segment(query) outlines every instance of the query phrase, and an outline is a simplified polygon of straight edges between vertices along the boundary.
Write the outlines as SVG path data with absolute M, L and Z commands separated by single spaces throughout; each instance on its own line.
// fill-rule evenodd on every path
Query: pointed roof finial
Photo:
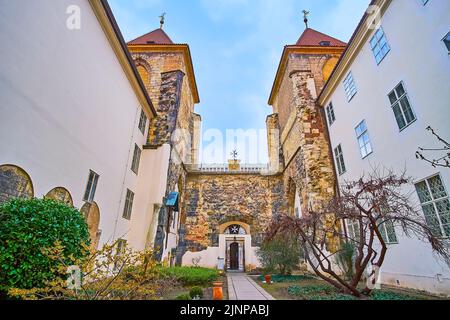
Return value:
M 164 29 L 163 28 L 165 21 L 165 17 L 166 13 L 164 12 L 160 17 L 159 15 L 160 21 L 160 29 Z
M 310 11 L 304 10 L 302 11 L 304 15 L 304 22 L 306 26 L 306 29 L 308 29 L 308 16 L 310 13 Z
M 237 160 L 238 153 L 236 149 L 235 149 L 231 152 L 231 156 L 233 157 L 233 160 Z

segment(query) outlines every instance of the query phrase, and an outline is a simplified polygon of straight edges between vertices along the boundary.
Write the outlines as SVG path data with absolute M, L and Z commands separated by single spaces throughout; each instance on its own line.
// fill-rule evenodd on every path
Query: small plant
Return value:
M 178 296 L 174 299 L 176 300 L 180 300 L 185 301 L 192 300 L 189 294 L 182 294 Z
M 201 287 L 195 286 L 193 287 L 192 287 L 189 293 L 190 297 L 193 299 L 199 299 L 203 298 L 203 289 Z
M 299 265 L 302 254 L 300 245 L 297 238 L 288 234 L 280 234 L 272 239 L 263 243 L 257 253 L 259 259 L 263 267 L 265 273 L 269 274 L 275 271 L 283 275 L 291 274 L 293 269 Z

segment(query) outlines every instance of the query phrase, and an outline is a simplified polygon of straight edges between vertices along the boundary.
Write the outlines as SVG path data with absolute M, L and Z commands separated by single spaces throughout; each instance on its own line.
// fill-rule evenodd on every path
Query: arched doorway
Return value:
M 100 211 L 98 205 L 94 202 L 92 203 L 85 203 L 80 211 L 85 218 L 88 226 L 91 243 L 91 249 L 97 249 L 101 234 L 101 232 L 99 229 L 100 215 Z
M 10 199 L 15 198 L 32 198 L 34 195 L 34 190 L 32 181 L 30 177 L 26 171 L 19 167 L 14 165 L 0 165 L 0 204 Z
M 251 237 L 249 231 L 249 226 L 238 222 L 231 222 L 221 226 L 220 230 L 223 235 L 225 242 L 225 266 L 227 271 L 244 272 L 246 263 L 245 259 L 246 251 L 245 253 L 246 242 L 251 243 Z

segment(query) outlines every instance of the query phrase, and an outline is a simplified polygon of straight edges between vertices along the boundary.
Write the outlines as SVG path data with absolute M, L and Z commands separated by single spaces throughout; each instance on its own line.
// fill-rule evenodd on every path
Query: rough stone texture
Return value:
M 316 103 L 317 94 L 323 87 L 325 79 L 330 71 L 330 67 L 335 61 L 335 57 L 330 55 L 308 55 L 292 54 L 289 58 L 289 64 L 273 109 L 279 116 L 281 149 L 285 163 L 285 169 L 283 173 L 283 188 L 285 192 L 285 203 L 288 213 L 293 214 L 295 193 L 298 192 L 302 205 L 302 212 L 307 212 L 308 209 L 317 209 L 324 201 L 328 201 L 334 196 L 336 182 L 330 149 L 326 134 L 326 126 L 319 108 Z M 335 250 L 339 241 L 329 236 L 328 241 L 329 250 Z
M 0 168 L 0 204 L 12 198 L 31 198 L 34 196 L 33 185 L 31 179 L 27 173 L 22 169 L 16 166 L 10 165 L 2 165 Z
M 47 199 L 52 199 L 66 204 L 70 206 L 73 206 L 73 202 L 72 197 L 70 193 L 67 189 L 61 187 L 57 187 L 48 192 L 46 196 L 44 197 Z
M 162 78 L 159 101 L 158 116 L 152 119 L 150 123 L 148 142 L 149 146 L 160 146 L 167 143 L 172 143 L 172 134 L 176 128 L 181 99 L 181 90 L 184 74 L 178 70 L 173 72 L 169 72 L 162 74 Z
M 184 205 L 184 209 L 186 213 L 186 228 L 185 247 L 191 251 L 199 251 L 218 244 L 219 226 L 230 221 L 239 221 L 250 225 L 253 245 L 258 246 L 267 227 L 274 213 L 280 213 L 283 203 L 282 181 L 280 176 L 265 176 L 257 174 L 188 174 Z

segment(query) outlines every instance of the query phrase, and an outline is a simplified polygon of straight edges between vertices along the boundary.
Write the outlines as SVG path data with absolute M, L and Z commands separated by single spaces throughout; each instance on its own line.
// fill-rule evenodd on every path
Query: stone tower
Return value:
M 170 150 L 170 157 L 160 160 L 168 162 L 168 172 L 161 172 L 162 179 L 166 182 L 165 198 L 161 200 L 162 204 L 160 208 L 154 232 L 150 232 L 149 236 L 157 253 L 157 258 L 173 263 L 176 257 L 176 250 L 179 240 L 179 234 L 183 233 L 183 228 L 185 216 L 181 210 L 184 188 L 186 181 L 186 166 L 198 163 L 198 155 L 201 117 L 194 110 L 194 105 L 200 102 L 190 50 L 188 44 L 175 44 L 162 28 L 163 23 L 160 28 L 129 42 L 128 47 L 136 66 L 157 111 L 157 117 L 151 120 L 146 149 L 158 149 L 166 147 Z M 178 196 L 177 209 L 166 205 L 167 198 L 174 193 Z
M 315 209 L 323 201 L 329 200 L 335 193 L 336 181 L 334 171 L 332 157 L 327 137 L 327 131 L 324 115 L 316 103 L 316 99 L 329 77 L 346 46 L 343 42 L 307 27 L 295 45 L 288 45 L 284 49 L 268 103 L 273 107 L 273 114 L 268 117 L 267 122 L 269 137 L 269 148 L 270 166 L 272 170 L 278 170 L 283 173 L 283 181 L 288 213 L 299 215 L 309 209 Z

